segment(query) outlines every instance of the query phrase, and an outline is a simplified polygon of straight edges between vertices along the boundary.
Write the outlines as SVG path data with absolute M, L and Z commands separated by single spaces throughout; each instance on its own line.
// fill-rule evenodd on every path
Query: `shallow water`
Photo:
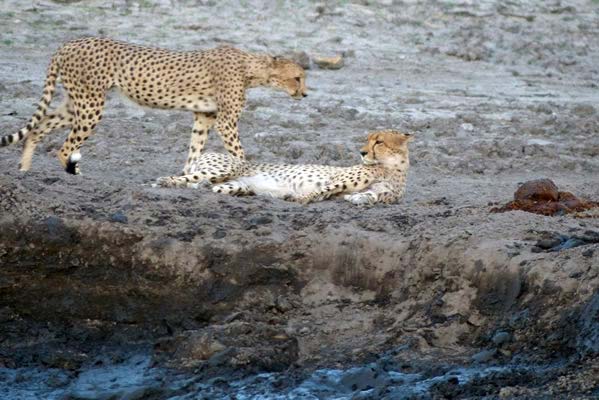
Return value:
M 378 398 L 413 398 L 428 397 L 434 385 L 446 382 L 456 385 L 464 385 L 493 374 L 503 375 L 546 371 L 548 367 L 514 366 L 446 367 L 445 372 L 434 374 L 422 372 L 418 373 L 404 373 L 392 369 L 388 370 L 379 363 L 373 363 L 346 369 L 318 369 L 304 379 L 290 383 L 290 377 L 284 373 L 261 373 L 230 381 L 226 375 L 203 381 L 189 374 L 175 374 L 171 371 L 161 368 L 152 367 L 150 356 L 137 355 L 119 364 L 90 367 L 76 376 L 71 372 L 55 369 L 32 368 L 0 369 L 0 397 L 4 399 L 20 399 L 24 400 L 45 398 L 49 400 L 69 398 L 86 399 L 133 399 L 156 395 L 166 399 L 193 399 L 197 398 L 282 400 L 287 399 L 332 399 L 336 400 Z

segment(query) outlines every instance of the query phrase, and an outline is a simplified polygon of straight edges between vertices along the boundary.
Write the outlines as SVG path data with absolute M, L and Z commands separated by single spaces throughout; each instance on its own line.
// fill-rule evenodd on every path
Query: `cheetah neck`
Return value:
M 406 157 L 403 164 L 381 165 L 377 165 L 373 167 L 376 168 L 376 174 L 378 178 L 382 181 L 404 181 L 407 175 L 409 167 L 409 159 Z
M 267 85 L 269 78 L 270 64 L 272 63 L 272 59 L 270 56 L 249 54 L 249 52 L 245 61 L 246 65 L 246 87 L 250 88 L 255 87 Z

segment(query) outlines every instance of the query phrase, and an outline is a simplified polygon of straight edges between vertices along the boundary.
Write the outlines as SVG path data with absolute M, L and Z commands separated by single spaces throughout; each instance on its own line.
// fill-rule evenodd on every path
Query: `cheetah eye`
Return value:
M 375 145 L 379 145 L 385 143 L 381 140 L 376 140 L 375 143 Z
M 301 78 L 300 77 L 296 77 L 295 79 L 297 83 L 301 83 Z

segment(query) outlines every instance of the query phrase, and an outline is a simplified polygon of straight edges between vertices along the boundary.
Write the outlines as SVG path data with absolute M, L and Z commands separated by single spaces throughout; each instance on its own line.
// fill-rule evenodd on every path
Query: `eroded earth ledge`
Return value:
M 504 388 L 523 394 L 549 390 L 591 394 L 597 384 L 599 251 L 593 241 L 599 234 L 575 219 L 543 217 L 521 212 L 489 215 L 487 207 L 457 207 L 443 202 L 409 209 L 402 206 L 361 209 L 336 201 L 306 207 L 263 198 L 235 199 L 202 193 L 204 201 L 182 208 L 197 192 L 188 190 L 118 189 L 111 194 L 127 201 L 129 205 L 95 207 L 93 215 L 82 206 L 79 217 L 61 217 L 50 200 L 42 203 L 30 183 L 0 178 L 3 211 L 0 227 L 2 365 L 12 368 L 38 368 L 61 372 L 57 387 L 76 397 L 85 393 L 87 370 L 117 368 L 139 358 L 145 372 L 161 367 L 175 378 L 156 383 L 138 382 L 135 390 L 162 395 L 200 391 L 201 385 L 225 374 L 241 379 L 257 372 L 278 372 L 286 378 L 270 384 L 279 392 L 310 375 L 314 370 L 364 368 L 371 373 L 345 376 L 347 392 L 376 389 L 383 393 L 413 393 L 388 377 L 373 372 L 377 367 L 386 373 L 391 370 L 428 379 L 429 393 L 497 393 Z M 547 232 L 556 230 L 589 240 L 576 247 L 562 250 L 543 245 Z M 480 374 L 474 377 L 445 375 L 458 365 Z M 115 392 L 125 393 L 132 388 L 122 382 Z

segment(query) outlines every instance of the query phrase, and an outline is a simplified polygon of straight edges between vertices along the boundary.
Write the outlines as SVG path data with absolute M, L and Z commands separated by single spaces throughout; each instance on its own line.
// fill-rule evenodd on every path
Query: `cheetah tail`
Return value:
M 56 87 L 56 83 L 59 72 L 59 67 L 56 54 L 52 59 L 48 68 L 48 73 L 44 83 L 43 96 L 38 104 L 38 108 L 31 118 L 27 125 L 16 133 L 10 135 L 6 135 L 1 138 L 0 148 L 22 140 L 36 127 L 46 114 L 54 92 Z

